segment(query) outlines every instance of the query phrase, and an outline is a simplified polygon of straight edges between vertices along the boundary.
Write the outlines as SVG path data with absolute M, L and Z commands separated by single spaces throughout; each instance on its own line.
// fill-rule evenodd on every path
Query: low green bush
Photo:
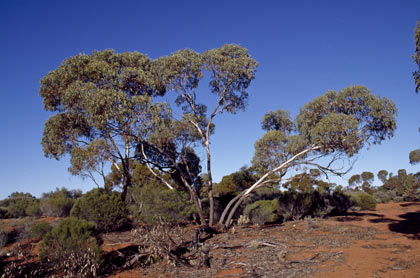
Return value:
M 43 238 L 47 233 L 53 229 L 52 226 L 45 222 L 42 222 L 32 225 L 31 230 L 31 235 L 34 237 L 38 237 Z
M 342 215 L 346 213 L 354 204 L 353 200 L 346 194 L 340 190 L 337 190 L 330 194 L 326 197 L 328 201 L 328 205 L 330 208 L 330 212 L 329 210 L 328 215 Z
M 70 215 L 70 212 L 77 199 L 81 197 L 81 191 L 75 190 L 70 191 L 63 187 L 64 188 L 58 189 L 58 187 L 55 191 L 47 192 L 49 193 L 44 193 L 41 199 L 40 207 L 42 211 L 46 216 L 59 217 L 66 217 Z
M 362 210 L 375 210 L 376 208 L 376 202 L 375 198 L 371 195 L 365 192 L 350 192 L 349 195 L 352 199 L 353 200 L 355 205 L 354 206 L 358 207 Z
M 329 194 L 322 194 L 315 190 L 306 192 L 287 191 L 283 192 L 279 198 L 280 213 L 281 213 L 284 220 L 297 220 L 301 219 L 306 216 L 317 217 L 325 216 L 331 212 L 333 208 L 329 206 L 328 198 Z
M 244 214 L 250 219 L 252 223 L 261 225 L 266 223 L 278 221 L 279 217 L 279 203 L 277 198 L 272 200 L 260 200 L 246 206 L 244 210 Z
M 118 193 L 108 191 L 104 189 L 93 189 L 82 196 L 75 204 L 71 210 L 70 215 L 74 217 L 88 221 L 94 222 L 98 231 L 101 232 L 106 232 L 118 230 L 128 222 L 128 213 L 124 203 Z
M 0 208 L 0 219 L 5 219 L 9 217 L 8 212 L 8 210 L 4 208 Z
M 177 190 L 171 190 L 158 183 L 149 183 L 147 184 L 133 189 L 132 196 L 134 200 L 134 204 L 130 207 L 130 211 L 138 223 L 155 224 L 162 221 L 166 223 L 180 223 L 191 217 L 195 210 L 189 195 L 185 192 Z
M 94 223 L 70 217 L 59 223 L 58 226 L 47 233 L 40 245 L 39 254 L 41 262 L 49 262 L 53 264 L 56 271 L 65 273 L 65 277 L 78 277 L 83 278 L 92 277 L 96 277 L 101 260 L 101 251 L 99 243 L 95 236 L 96 232 Z
M 378 191 L 373 193 L 373 197 L 374 197 L 377 203 L 386 203 L 390 201 L 391 201 L 391 199 L 387 193 L 382 191 Z
M 8 216 L 11 218 L 16 218 L 28 216 L 37 216 L 42 215 L 39 206 L 39 200 L 34 197 L 28 193 L 21 193 L 15 192 L 9 196 L 7 202 L 7 206 Z
M 10 236 L 10 232 L 4 230 L 0 230 L 0 249 L 4 247 L 9 241 Z

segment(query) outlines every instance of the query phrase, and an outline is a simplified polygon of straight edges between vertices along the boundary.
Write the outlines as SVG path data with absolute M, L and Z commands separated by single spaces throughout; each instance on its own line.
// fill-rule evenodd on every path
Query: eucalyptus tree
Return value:
M 343 174 L 333 166 L 335 161 L 356 155 L 364 146 L 371 144 L 378 144 L 387 138 L 393 136 L 396 125 L 395 119 L 397 110 L 394 103 L 388 99 L 375 96 L 364 86 L 350 86 L 338 92 L 330 91 L 308 103 L 301 109 L 295 120 L 291 121 L 287 113 L 281 111 L 276 113 L 270 113 L 263 119 L 263 128 L 269 131 L 255 143 L 255 152 L 252 164 L 261 172 L 259 178 L 254 184 L 237 195 L 226 207 L 219 220 L 219 224 L 226 226 L 230 225 L 233 215 L 242 202 L 256 189 L 274 182 L 280 182 L 289 169 L 303 166 L 318 169 L 325 174 L 331 173 L 336 174 Z M 266 119 L 276 119 L 274 125 Z M 322 164 L 326 157 L 330 158 L 327 163 Z
M 95 171 L 104 177 L 103 166 L 105 162 L 111 163 L 123 177 L 123 189 L 122 196 L 124 200 L 131 183 L 130 163 L 134 158 L 134 148 L 139 138 L 146 138 L 151 136 L 162 124 L 171 120 L 171 111 L 165 103 L 153 103 L 152 97 L 164 94 L 166 90 L 164 84 L 157 78 L 152 69 L 152 61 L 144 55 L 138 52 L 117 54 L 110 50 L 106 50 L 88 55 L 82 54 L 66 59 L 58 68 L 48 73 L 41 81 L 40 95 L 42 96 L 45 110 L 57 112 L 46 121 L 41 144 L 47 157 L 59 159 L 65 155 L 70 153 L 72 165 L 69 170 L 73 174 L 92 177 Z
M 384 184 L 387 180 L 388 175 L 388 171 L 384 170 L 380 170 L 379 172 L 378 170 L 377 176 L 380 181 Z
M 361 176 L 362 175 L 357 174 L 353 175 L 349 178 L 348 183 L 349 187 L 352 189 L 358 189 L 358 186 L 361 185 L 362 181 Z
M 217 48 L 206 51 L 201 54 L 188 49 L 175 52 L 171 55 L 166 57 L 162 57 L 156 60 L 156 66 L 158 69 L 160 79 L 164 82 L 168 90 L 175 92 L 177 95 L 175 102 L 182 110 L 182 117 L 181 121 L 189 126 L 191 133 L 197 134 L 206 152 L 206 166 L 208 182 L 209 212 L 209 225 L 212 226 L 214 222 L 213 180 L 211 166 L 210 137 L 214 130 L 214 118 L 218 115 L 224 113 L 229 113 L 234 114 L 246 108 L 248 97 L 247 89 L 254 77 L 258 63 L 251 57 L 246 49 L 237 45 L 230 44 Z M 206 96 L 199 96 L 198 91 L 200 82 L 206 74 L 208 75 L 210 92 L 216 97 L 216 101 L 213 106 L 209 108 L 205 103 L 200 102 L 200 99 L 206 98 Z

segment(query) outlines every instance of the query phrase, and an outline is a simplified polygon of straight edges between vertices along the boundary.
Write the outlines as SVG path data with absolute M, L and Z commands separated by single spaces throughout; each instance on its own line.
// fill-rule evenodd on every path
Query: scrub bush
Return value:
M 382 191 L 378 191 L 373 193 L 373 197 L 374 197 L 377 203 L 386 203 L 390 201 L 391 199 L 387 193 Z
M 77 199 L 81 197 L 82 194 L 81 191 L 75 190 L 70 191 L 63 187 L 64 188 L 58 189 L 58 187 L 55 191 L 47 192 L 49 193 L 44 193 L 40 203 L 40 207 L 42 211 L 46 216 L 59 217 L 66 217 L 70 215 L 70 212 Z
M 116 231 L 125 225 L 128 221 L 127 217 L 128 215 L 127 210 L 119 194 L 115 192 L 111 192 L 103 189 L 93 189 L 82 196 L 75 204 L 71 210 L 70 215 L 74 217 L 95 223 L 97 231 L 102 232 Z
M 131 212 L 138 223 L 155 224 L 162 222 L 174 224 L 182 222 L 191 217 L 195 210 L 192 202 L 187 192 L 171 190 L 158 183 L 149 183 L 139 187 L 134 188 L 132 194 L 135 204 L 130 207 Z
M 279 203 L 277 198 L 272 200 L 260 200 L 246 206 L 244 210 L 244 214 L 250 219 L 252 223 L 261 225 L 266 223 L 278 221 L 279 217 Z
M 38 216 L 42 214 L 39 207 L 39 201 L 29 193 L 21 193 L 15 192 L 10 195 L 7 199 L 5 203 L 7 206 L 8 216 L 11 218 L 16 218 L 28 216 Z
M 98 240 L 95 237 L 95 224 L 90 222 L 70 217 L 60 222 L 58 226 L 46 234 L 40 246 L 39 252 L 41 262 L 46 263 L 51 263 L 54 267 L 55 272 L 60 272 L 64 273 L 64 277 L 79 277 L 81 278 L 96 277 L 99 267 L 101 259 L 101 251 Z
M 34 237 L 38 237 L 42 238 L 49 232 L 53 229 L 52 226 L 45 222 L 42 222 L 35 224 L 32 226 L 30 231 L 32 236 Z
M 363 192 L 350 192 L 352 193 L 348 193 L 351 197 L 354 202 L 355 206 L 359 207 L 362 210 L 375 210 L 376 208 L 376 202 L 375 198 L 371 195 L 367 193 Z

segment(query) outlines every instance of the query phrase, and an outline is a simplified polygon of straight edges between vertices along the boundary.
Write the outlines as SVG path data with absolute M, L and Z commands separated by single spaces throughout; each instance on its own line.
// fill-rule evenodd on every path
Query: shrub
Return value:
M 28 206 L 26 208 L 25 213 L 27 216 L 31 216 L 35 217 L 43 215 L 42 214 L 42 210 L 41 212 L 39 201 L 37 200 L 28 204 Z
M 338 191 L 335 191 L 327 197 L 328 203 L 328 205 L 331 209 L 328 214 L 329 215 L 342 215 L 346 213 L 354 204 L 354 203 L 351 198 L 340 190 L 336 190 Z
M 8 198 L 7 203 L 7 208 L 9 217 L 14 218 L 29 216 L 36 216 L 40 215 L 39 202 L 35 197 L 28 193 L 20 193 L 16 192 L 11 194 Z
M 9 217 L 7 209 L 1 208 L 0 209 L 0 219 L 5 219 Z
M 382 191 L 378 191 L 373 193 L 373 197 L 374 197 L 377 203 L 386 203 L 390 201 L 391 199 L 387 193 Z
M 49 192 L 43 194 L 41 201 L 41 209 L 43 213 L 47 216 L 60 217 L 66 217 L 70 215 L 70 212 L 77 199 L 81 197 L 81 192 L 77 190 L 70 191 L 63 187 L 64 188 L 58 189 L 58 188 L 54 191 Z
M 97 240 L 95 237 L 95 224 L 90 222 L 70 217 L 60 222 L 58 226 L 46 234 L 40 246 L 39 253 L 42 262 L 52 262 L 57 272 L 63 271 L 66 277 L 96 277 L 97 270 L 99 266 L 101 257 L 101 251 Z
M 114 231 L 119 229 L 127 223 L 127 210 L 119 194 L 115 192 L 111 192 L 103 189 L 93 189 L 82 196 L 75 204 L 71 210 L 70 215 L 74 217 L 88 221 L 94 222 L 98 231 L 103 232 Z
M 252 223 L 261 225 L 269 222 L 273 222 L 279 220 L 279 206 L 278 199 L 274 199 L 272 200 L 260 200 L 246 206 L 244 210 L 244 214 L 252 221 Z
M 321 195 L 318 191 L 314 190 L 310 192 L 301 192 L 289 191 L 283 192 L 279 199 L 280 212 L 285 220 L 297 220 L 302 218 L 306 216 L 317 217 L 324 216 L 330 213 L 333 208 L 329 206 L 328 200 L 327 198 L 328 194 Z
M 194 206 L 188 194 L 182 191 L 170 190 L 162 185 L 155 183 L 147 183 L 149 184 L 134 188 L 132 193 L 135 204 L 129 208 L 131 212 L 139 222 L 143 222 L 149 224 L 155 224 L 161 222 L 161 221 L 174 224 L 182 222 L 186 219 L 191 217 L 194 211 Z
M 9 242 L 10 234 L 9 232 L 4 230 L 0 230 L 0 249 L 2 248 Z
M 375 198 L 371 195 L 367 193 L 363 192 L 350 192 L 352 193 L 348 193 L 351 197 L 355 204 L 355 206 L 360 207 L 360 209 L 365 210 L 375 210 L 376 206 L 376 202 Z
M 52 226 L 45 222 L 39 222 L 41 223 L 34 224 L 31 228 L 31 235 L 34 237 L 38 237 L 43 238 L 48 232 L 52 230 Z

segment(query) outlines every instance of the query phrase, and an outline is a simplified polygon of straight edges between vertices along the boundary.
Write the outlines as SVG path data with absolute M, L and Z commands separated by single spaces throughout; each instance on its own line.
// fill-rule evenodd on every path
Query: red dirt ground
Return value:
M 284 277 L 347 278 L 420 278 L 420 202 L 378 204 L 376 211 L 362 211 L 350 213 L 346 216 L 334 217 L 326 219 L 309 219 L 262 227 L 235 227 L 228 232 L 216 235 L 204 243 L 209 248 L 210 268 L 180 266 L 176 268 L 165 261 L 145 267 L 119 271 L 104 277 L 114 278 L 170 277 L 195 278 L 216 277 L 220 278 L 237 277 Z M 136 234 L 131 231 L 104 235 L 104 252 L 114 252 L 135 245 Z M 29 260 L 37 260 L 32 246 Z M 4 248 L 9 249 L 15 245 L 26 243 L 22 240 Z M 186 237 L 191 239 L 190 233 L 192 228 L 188 226 Z M 26 239 L 31 246 L 37 244 Z M 2 258 L 9 261 L 14 257 Z M 55 219 L 42 219 L 49 222 Z M 13 259 L 23 259 L 18 256 Z
M 237 228 L 233 236 L 232 232 L 218 235 L 205 243 L 211 244 L 243 245 L 238 249 L 222 248 L 216 248 L 211 250 L 211 267 L 207 269 L 200 269 L 180 267 L 175 268 L 163 263 L 149 267 L 129 270 L 108 276 L 108 278 L 161 277 L 278 277 L 351 278 L 420 278 L 420 203 L 389 203 L 378 205 L 376 211 L 363 211 L 352 213 L 347 216 L 335 217 L 323 220 L 314 219 L 302 221 L 289 222 L 282 225 L 267 227 Z M 267 242 L 268 246 L 262 244 L 258 247 L 258 242 Z

